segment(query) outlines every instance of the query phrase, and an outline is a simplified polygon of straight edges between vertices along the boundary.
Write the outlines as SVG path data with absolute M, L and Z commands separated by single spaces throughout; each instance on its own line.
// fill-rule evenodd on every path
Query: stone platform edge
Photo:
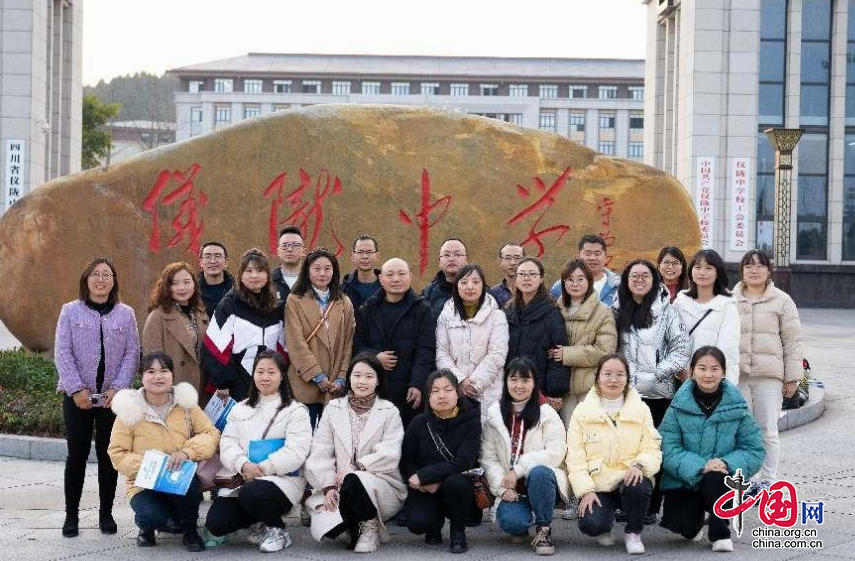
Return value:
M 53 461 L 65 461 L 67 453 L 66 443 L 65 439 L 0 434 L 0 456 L 32 460 Z M 809 401 L 802 407 L 795 410 L 784 411 L 778 422 L 779 431 L 784 431 L 804 425 L 813 421 L 821 416 L 825 408 L 824 389 L 812 387 Z M 89 455 L 88 461 L 93 464 L 97 461 L 93 445 Z

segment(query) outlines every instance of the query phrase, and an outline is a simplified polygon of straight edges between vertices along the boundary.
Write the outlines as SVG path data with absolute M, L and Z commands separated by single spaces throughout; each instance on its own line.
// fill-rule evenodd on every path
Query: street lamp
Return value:
M 802 129 L 771 128 L 763 131 L 767 136 L 775 152 L 775 199 L 773 245 L 773 260 L 776 270 L 776 285 L 785 292 L 790 292 L 791 279 L 790 262 L 791 216 L 791 201 L 793 153 L 803 133 Z

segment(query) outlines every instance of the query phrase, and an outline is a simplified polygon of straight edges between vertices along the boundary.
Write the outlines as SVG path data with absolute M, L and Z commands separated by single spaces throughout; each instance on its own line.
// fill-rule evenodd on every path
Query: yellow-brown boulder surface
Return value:
M 350 270 L 351 240 L 361 232 L 378 238 L 382 260 L 397 256 L 410 262 L 416 288 L 425 285 L 438 269 L 438 249 L 445 237 L 462 237 L 469 249 L 469 261 L 484 265 L 491 284 L 502 279 L 495 260 L 500 246 L 507 241 L 524 242 L 527 255 L 541 255 L 547 270 L 547 282 L 552 283 L 584 233 L 601 233 L 610 245 L 613 270 L 635 257 L 654 258 L 663 245 L 676 245 L 691 253 L 699 244 L 698 221 L 690 198 L 679 182 L 659 170 L 635 162 L 601 156 L 558 135 L 520 128 L 495 120 L 422 108 L 386 106 L 322 105 L 253 119 L 211 134 L 148 152 L 106 170 L 91 170 L 47 183 L 14 205 L 0 221 L 0 318 L 21 342 L 32 350 L 51 350 L 60 305 L 77 297 L 79 276 L 85 263 L 96 255 L 110 255 L 117 265 L 121 299 L 135 308 L 139 322 L 145 322 L 149 290 L 164 265 L 183 259 L 198 267 L 198 245 L 207 238 L 223 241 L 229 247 L 231 272 L 236 270 L 239 256 L 247 247 L 262 247 L 275 260 L 276 231 L 287 223 L 300 225 L 310 246 L 325 246 L 341 254 L 343 272 Z

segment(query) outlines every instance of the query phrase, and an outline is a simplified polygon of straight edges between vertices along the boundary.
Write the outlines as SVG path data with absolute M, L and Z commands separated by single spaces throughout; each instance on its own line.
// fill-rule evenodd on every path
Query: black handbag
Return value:
M 809 381 L 811 377 L 811 369 L 808 361 L 805 357 L 802 364 L 804 372 L 803 376 L 800 382 L 799 382 L 797 390 L 792 397 L 788 398 L 784 397 L 782 404 L 782 409 L 787 410 L 797 409 L 803 406 L 809 398 Z
M 473 487 L 473 497 L 476 507 L 480 510 L 492 507 L 496 499 L 481 469 L 477 468 L 460 473 L 469 479 Z M 441 454 L 446 461 L 452 461 L 453 457 L 440 437 L 434 433 L 429 423 L 426 423 L 428 431 L 438 452 Z

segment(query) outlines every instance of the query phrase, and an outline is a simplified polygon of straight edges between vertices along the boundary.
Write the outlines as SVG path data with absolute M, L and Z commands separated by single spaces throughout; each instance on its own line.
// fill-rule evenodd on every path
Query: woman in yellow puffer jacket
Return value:
M 650 411 L 636 390 L 628 386 L 629 370 L 627 361 L 619 354 L 608 354 L 601 359 L 596 370 L 594 386 L 583 402 L 575 408 L 568 429 L 566 461 L 569 479 L 575 496 L 579 499 L 578 520 L 579 528 L 584 534 L 597 537 L 600 544 L 608 546 L 614 543 L 612 532 L 615 510 L 621 508 L 627 515 L 625 534 L 626 551 L 631 554 L 645 553 L 640 535 L 654 485 L 654 475 L 659 471 L 661 463 L 661 438 L 654 426 Z

